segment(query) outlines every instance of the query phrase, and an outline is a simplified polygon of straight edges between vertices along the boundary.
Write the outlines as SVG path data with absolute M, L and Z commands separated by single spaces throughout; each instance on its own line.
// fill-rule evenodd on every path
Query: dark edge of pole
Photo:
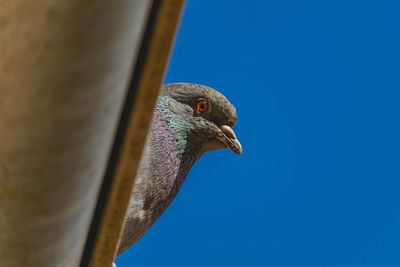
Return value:
M 145 63 L 148 54 L 149 46 L 153 32 L 157 15 L 160 7 L 161 0 L 154 0 L 150 11 L 142 42 L 137 58 L 131 80 L 129 84 L 128 90 L 121 114 L 114 141 L 101 187 L 97 203 L 85 245 L 81 260 L 80 267 L 85 267 L 89 266 L 91 258 L 95 245 L 97 235 L 101 224 L 103 212 L 106 206 L 110 191 L 123 142 L 131 113 L 134 105 L 134 101 Z

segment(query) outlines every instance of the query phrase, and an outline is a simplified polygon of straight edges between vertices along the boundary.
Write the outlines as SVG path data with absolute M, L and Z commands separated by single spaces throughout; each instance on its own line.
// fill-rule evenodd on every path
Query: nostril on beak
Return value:
M 235 139 L 236 139 L 235 133 L 234 132 L 230 127 L 226 125 L 222 125 L 220 128 L 227 137 L 234 140 Z

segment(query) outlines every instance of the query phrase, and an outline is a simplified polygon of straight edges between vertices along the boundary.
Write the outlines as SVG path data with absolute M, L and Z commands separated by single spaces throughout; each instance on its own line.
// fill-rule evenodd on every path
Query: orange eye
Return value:
M 205 99 L 201 99 L 197 101 L 196 110 L 199 115 L 200 114 L 206 112 L 208 109 L 208 104 L 206 100 Z

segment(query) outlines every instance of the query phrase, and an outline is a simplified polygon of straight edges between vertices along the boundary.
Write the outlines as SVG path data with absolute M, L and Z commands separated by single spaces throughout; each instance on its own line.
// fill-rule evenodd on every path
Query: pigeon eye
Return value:
M 201 99 L 197 101 L 196 110 L 198 114 L 200 114 L 206 112 L 208 109 L 208 104 L 206 100 L 205 99 Z

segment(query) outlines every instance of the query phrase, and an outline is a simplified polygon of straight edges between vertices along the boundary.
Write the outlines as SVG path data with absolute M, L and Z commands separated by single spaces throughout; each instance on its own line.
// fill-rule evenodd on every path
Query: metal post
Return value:
M 123 105 L 134 62 L 141 43 L 151 5 L 151 1 L 104 0 L 80 1 L 76 0 L 62 1 L 42 1 L 0 0 L 0 240 L 0 266 L 78 266 L 80 261 L 103 179 L 103 175 Z

